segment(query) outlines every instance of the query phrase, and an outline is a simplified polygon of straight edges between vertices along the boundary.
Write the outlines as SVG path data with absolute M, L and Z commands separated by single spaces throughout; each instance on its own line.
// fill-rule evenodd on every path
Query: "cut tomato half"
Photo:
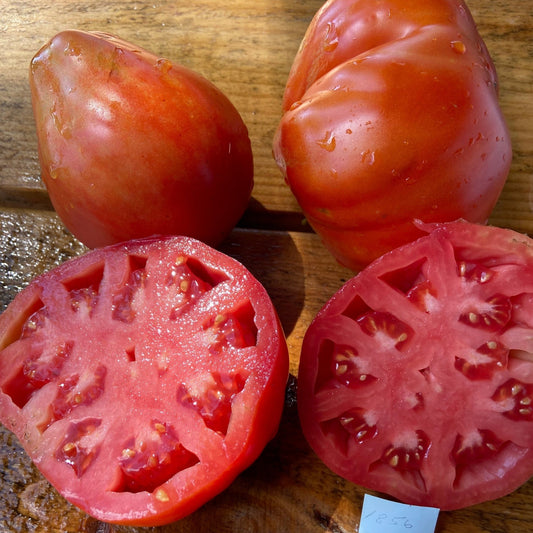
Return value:
M 304 338 L 298 377 L 298 407 L 304 434 L 320 458 L 336 473 L 364 487 L 386 493 L 406 503 L 456 509 L 506 495 L 528 480 L 533 473 L 533 240 L 512 231 L 462 222 L 445 224 L 418 225 L 430 234 L 381 257 L 342 287 L 315 317 Z
M 37 278 L 19 294 L 0 317 L 0 415 L 2 423 L 16 435 L 36 465 L 65 498 L 102 521 L 147 526 L 167 523 L 186 516 L 229 485 L 236 476 L 254 461 L 277 430 L 283 408 L 285 387 L 288 375 L 288 352 L 281 325 L 265 289 L 240 263 L 198 241 L 180 236 L 133 241 L 100 249 L 67 262 Z

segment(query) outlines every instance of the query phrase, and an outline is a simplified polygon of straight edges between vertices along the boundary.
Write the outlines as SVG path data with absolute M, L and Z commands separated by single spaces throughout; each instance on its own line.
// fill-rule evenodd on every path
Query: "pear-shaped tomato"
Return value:
M 31 62 L 30 81 L 38 138 L 42 177 L 56 211 L 73 234 L 91 248 L 125 240 L 158 234 L 175 234 L 191 236 L 212 245 L 218 244 L 236 224 L 247 206 L 253 185 L 253 161 L 248 131 L 238 111 L 222 92 L 200 75 L 116 37 L 96 32 L 66 31 L 58 34 L 38 52 Z

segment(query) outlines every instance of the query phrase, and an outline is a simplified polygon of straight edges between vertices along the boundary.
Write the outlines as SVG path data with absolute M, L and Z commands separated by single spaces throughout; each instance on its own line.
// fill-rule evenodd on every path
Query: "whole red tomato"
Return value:
M 31 63 L 30 78 L 33 106 L 37 129 L 42 176 L 55 209 L 70 231 L 89 247 L 98 247 L 116 242 L 154 234 L 186 234 L 215 246 L 229 233 L 245 210 L 253 188 L 253 161 L 248 131 L 237 110 L 223 93 L 199 74 L 152 54 L 117 37 L 97 32 L 65 31 L 57 35 L 36 54 Z
M 461 218 L 485 223 L 498 198 L 508 174 L 512 155 L 509 134 L 498 103 L 497 77 L 493 63 L 465 4 L 458 0 L 329 0 L 315 16 L 306 34 L 289 75 L 283 102 L 284 113 L 274 141 L 275 158 L 309 222 L 336 258 L 355 271 L 385 252 L 421 235 L 412 220 L 447 221 Z

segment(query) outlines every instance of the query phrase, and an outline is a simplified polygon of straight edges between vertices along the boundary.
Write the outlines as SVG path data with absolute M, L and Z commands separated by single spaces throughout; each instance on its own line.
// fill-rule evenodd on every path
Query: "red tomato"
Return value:
M 384 255 L 344 285 L 328 302 L 313 321 L 304 338 L 298 377 L 298 398 L 299 414 L 304 434 L 320 458 L 337 474 L 362 486 L 388 494 L 410 504 L 429 505 L 446 510 L 464 507 L 508 494 L 533 476 L 533 240 L 508 230 L 461 222 L 420 227 L 432 233 Z
M 38 277 L 16 297 L 0 317 L 0 415 L 2 423 L 16 435 L 36 465 L 64 497 L 101 521 L 142 525 L 159 525 L 184 517 L 229 485 L 235 477 L 255 460 L 278 429 L 288 372 L 287 346 L 275 311 L 265 289 L 240 263 L 198 241 L 183 237 L 131 241 L 90 252 Z
M 56 211 L 70 231 L 88 247 L 98 247 L 125 240 L 158 234 L 188 235 L 215 246 L 229 233 L 243 213 L 249 201 L 253 185 L 253 161 L 248 131 L 237 110 L 220 90 L 200 75 L 113 36 L 97 32 L 65 31 L 57 35 L 38 52 L 31 62 L 30 81 L 38 138 L 42 177 Z
M 346 266 L 357 271 L 381 254 L 422 235 L 412 221 L 443 222 L 460 218 L 485 223 L 496 202 L 509 172 L 512 154 L 509 134 L 497 100 L 497 81 L 494 66 L 465 4 L 459 0 L 330 0 L 319 11 L 309 27 L 288 78 L 283 105 L 284 113 L 274 141 L 274 154 L 277 162 L 309 222 L 336 258 Z

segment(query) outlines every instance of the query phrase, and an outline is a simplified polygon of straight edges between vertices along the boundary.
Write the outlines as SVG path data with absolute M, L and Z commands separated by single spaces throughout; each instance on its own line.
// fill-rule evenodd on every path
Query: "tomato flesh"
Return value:
M 303 431 L 313 449 L 334 472 L 364 487 L 389 494 L 407 503 L 453 509 L 471 505 L 508 494 L 533 476 L 533 240 L 509 230 L 460 222 L 418 226 L 430 234 L 384 255 L 343 286 L 320 311 L 308 329 L 303 342 L 298 379 L 298 405 Z
M 245 211 L 253 188 L 253 157 L 248 131 L 237 109 L 219 89 L 199 74 L 115 36 L 99 32 L 69 30 L 58 33 L 36 53 L 31 62 L 29 79 L 38 141 L 41 176 L 56 211 L 68 229 L 82 242 L 92 248 L 156 234 L 188 235 L 214 246 L 226 237 Z
M 163 237 L 132 241 L 96 250 L 45 273 L 20 292 L 0 317 L 0 403 L 2 424 L 15 433 L 36 465 L 63 496 L 102 521 L 146 526 L 163 524 L 186 516 L 229 485 L 242 470 L 255 460 L 277 430 L 283 406 L 288 369 L 287 345 L 276 313 L 264 288 L 240 263 L 198 241 L 183 237 Z

